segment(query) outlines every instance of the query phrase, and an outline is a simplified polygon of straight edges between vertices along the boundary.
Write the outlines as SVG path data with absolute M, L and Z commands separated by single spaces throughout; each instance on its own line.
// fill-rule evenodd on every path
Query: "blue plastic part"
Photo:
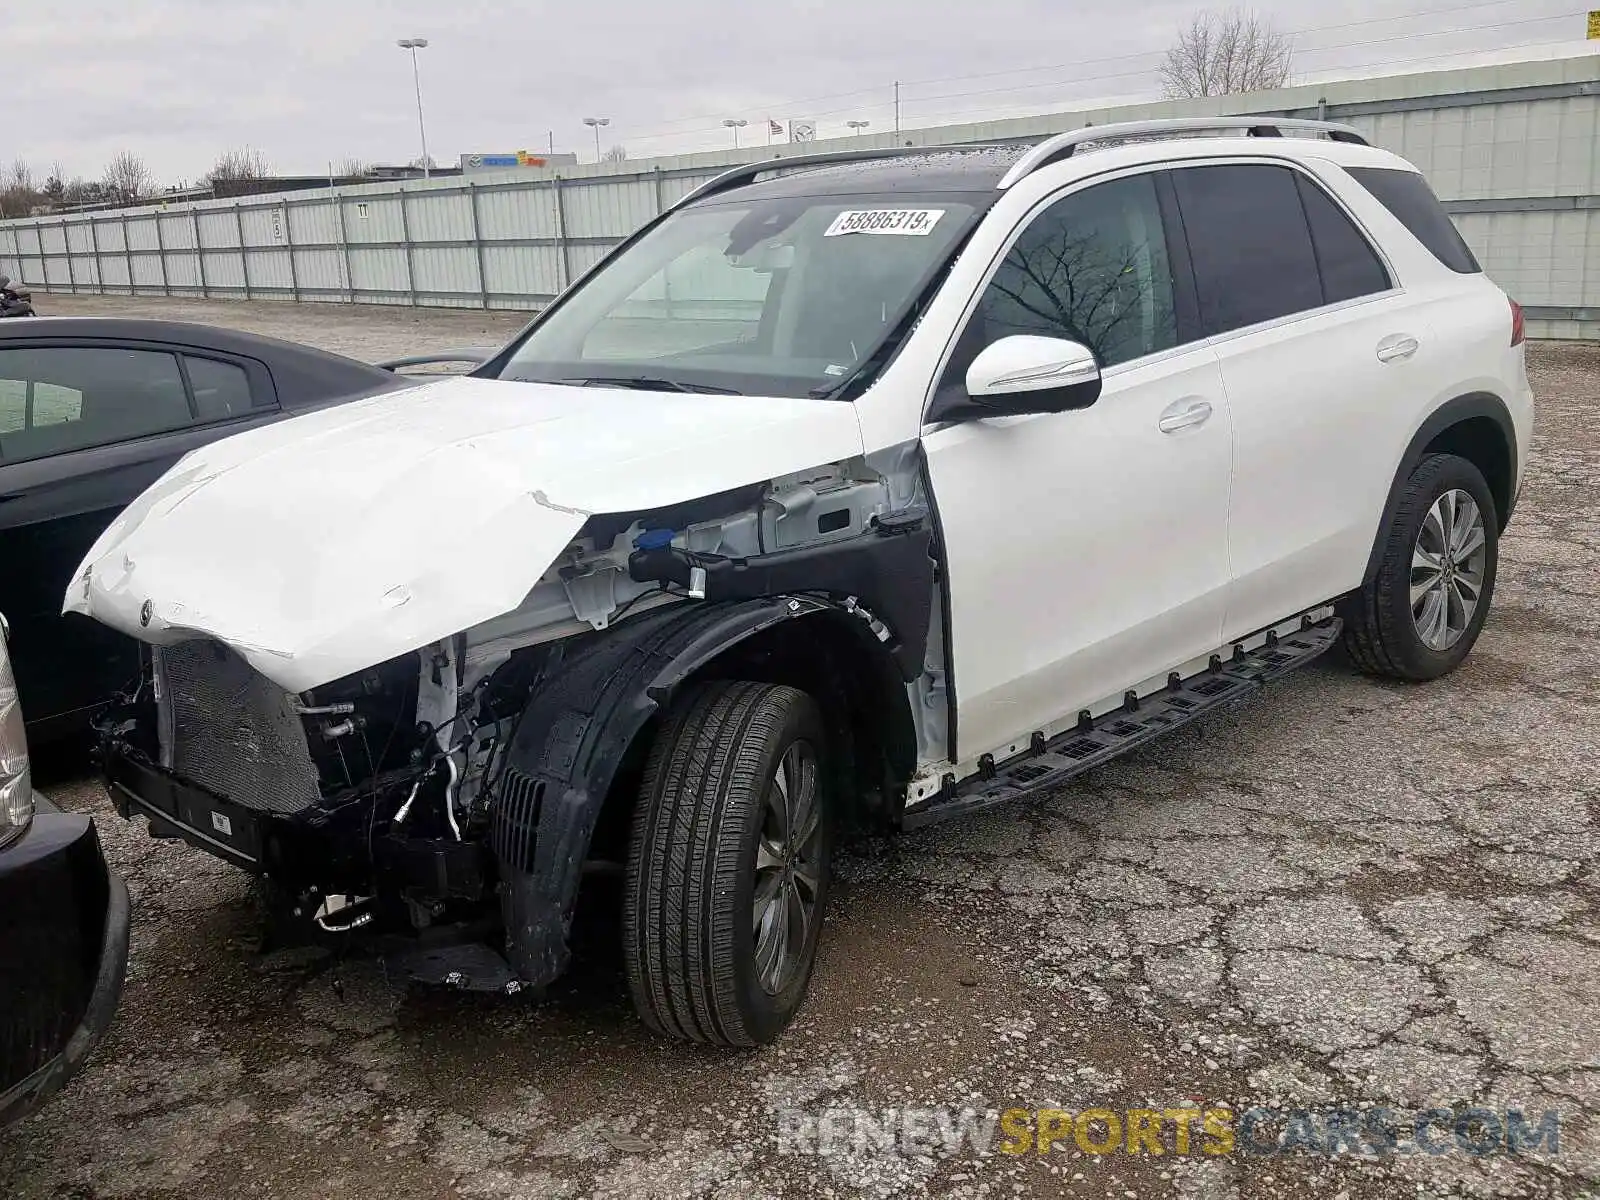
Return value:
M 641 532 L 634 540 L 634 547 L 641 550 L 657 550 L 666 548 L 670 546 L 674 537 L 674 531 L 669 529 L 650 529 Z

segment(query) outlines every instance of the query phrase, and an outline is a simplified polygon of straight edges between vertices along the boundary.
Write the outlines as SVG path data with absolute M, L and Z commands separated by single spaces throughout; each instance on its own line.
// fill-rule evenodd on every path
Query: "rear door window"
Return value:
M 1324 301 L 1315 252 L 1293 172 L 1285 167 L 1248 164 L 1217 164 L 1176 169 L 1172 174 L 1195 275 L 1203 327 L 1210 336 L 1321 307 Z
M 0 461 L 12 462 L 44 457 L 175 430 L 195 423 L 177 356 L 165 352 L 119 348 L 41 347 L 0 349 Z
M 1478 273 L 1482 269 L 1423 176 L 1417 172 L 1390 168 L 1346 168 L 1350 174 L 1387 209 L 1442 263 L 1455 272 L 1466 274 Z

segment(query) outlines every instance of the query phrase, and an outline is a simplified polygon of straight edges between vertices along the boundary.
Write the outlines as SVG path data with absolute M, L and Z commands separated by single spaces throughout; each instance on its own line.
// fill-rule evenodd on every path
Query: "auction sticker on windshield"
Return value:
M 825 237 L 859 233 L 922 236 L 929 234 L 946 210 L 929 209 L 879 209 L 875 210 L 849 210 L 839 213 L 824 233 Z

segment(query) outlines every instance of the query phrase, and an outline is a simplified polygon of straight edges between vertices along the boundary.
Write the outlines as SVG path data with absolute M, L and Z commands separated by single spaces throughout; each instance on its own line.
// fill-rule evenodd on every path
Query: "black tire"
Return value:
M 827 897 L 829 873 L 828 767 L 823 721 L 810 696 L 790 687 L 748 682 L 714 682 L 685 693 L 665 714 L 649 755 L 634 816 L 624 898 L 623 939 L 626 972 L 635 1008 L 649 1028 L 678 1039 L 745 1047 L 768 1043 L 782 1031 L 802 1003 L 810 978 Z M 768 792 L 780 763 L 804 762 L 809 747 L 818 823 L 804 859 L 816 885 L 810 919 L 791 973 L 771 977 L 777 992 L 764 988 L 756 959 L 757 850 L 768 815 Z M 775 880 L 770 865 L 762 876 L 767 885 Z
M 1418 682 L 1438 678 L 1457 668 L 1474 646 L 1490 608 L 1497 573 L 1499 522 L 1493 497 L 1481 472 L 1471 461 L 1455 455 L 1439 453 L 1425 456 L 1407 480 L 1388 528 L 1380 532 L 1380 563 L 1374 576 L 1340 604 L 1339 614 L 1344 620 L 1343 642 L 1348 656 L 1359 669 L 1371 675 Z M 1444 650 L 1432 649 L 1418 632 L 1411 601 L 1412 554 L 1432 505 L 1453 489 L 1468 493 L 1483 516 L 1485 558 L 1479 602 L 1457 641 Z

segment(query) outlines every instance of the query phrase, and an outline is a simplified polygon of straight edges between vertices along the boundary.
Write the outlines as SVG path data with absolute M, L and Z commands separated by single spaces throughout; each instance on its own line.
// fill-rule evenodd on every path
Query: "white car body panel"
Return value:
M 64 606 L 156 645 L 207 635 L 235 648 L 260 672 L 291 692 L 304 691 L 514 610 L 592 514 L 625 512 L 677 503 L 860 454 L 860 430 L 851 406 L 832 401 L 651 392 L 461 378 L 384 395 L 281 422 L 212 444 L 190 454 L 122 514 L 89 551 L 70 589 Z
M 1232 453 L 1227 405 L 1216 355 L 1201 343 L 1108 371 L 1098 402 L 1080 411 L 964 422 L 930 431 L 923 440 L 943 535 L 961 748 L 988 751 L 1005 741 L 1022 738 L 1143 678 L 1161 674 L 1218 645 L 1229 581 L 1227 515 Z M 1167 434 L 1156 427 L 1165 408 L 1198 400 L 1212 404 L 1212 416 L 1202 425 Z
M 1277 619 L 1360 586 L 1402 457 L 1430 413 L 1457 397 L 1484 391 L 1511 402 L 1506 368 L 1520 362 L 1521 348 L 1510 350 L 1510 307 L 1503 293 L 1484 276 L 1454 273 L 1420 245 L 1388 210 L 1338 167 L 1313 156 L 1299 163 L 1332 191 L 1386 260 L 1395 289 L 1213 338 L 1234 415 L 1235 471 L 1228 543 L 1235 576 L 1223 638 L 1241 637 Z M 1409 338 L 1418 343 L 1411 356 L 1379 360 L 1379 346 Z M 1526 430 L 1519 430 L 1519 451 L 1526 450 Z

